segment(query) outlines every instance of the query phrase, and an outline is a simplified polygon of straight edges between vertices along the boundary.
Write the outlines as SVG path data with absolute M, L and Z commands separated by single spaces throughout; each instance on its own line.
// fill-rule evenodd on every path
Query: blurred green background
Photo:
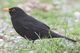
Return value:
M 80 53 L 80 5 L 80 0 L 0 0 L 0 5 L 1 3 L 0 8 L 0 53 Z M 17 6 L 21 8 L 28 14 L 43 22 L 49 26 L 50 26 L 51 30 L 55 31 L 57 33 L 62 34 L 66 36 L 76 40 L 79 41 L 79 42 L 75 43 L 73 43 L 64 39 L 59 39 L 61 38 L 57 39 L 57 38 L 52 39 L 48 39 L 36 40 L 33 44 L 31 41 L 27 40 L 27 41 L 23 38 L 18 35 L 13 28 L 12 25 L 10 18 L 10 16 L 8 12 L 4 12 L 3 9 L 3 8 L 7 7 L 11 8 L 9 7 L 14 7 Z

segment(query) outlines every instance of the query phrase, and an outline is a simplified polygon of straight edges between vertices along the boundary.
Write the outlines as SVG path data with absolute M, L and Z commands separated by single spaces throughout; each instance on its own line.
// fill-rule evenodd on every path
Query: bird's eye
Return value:
M 12 9 L 13 12 L 17 10 L 13 9 Z

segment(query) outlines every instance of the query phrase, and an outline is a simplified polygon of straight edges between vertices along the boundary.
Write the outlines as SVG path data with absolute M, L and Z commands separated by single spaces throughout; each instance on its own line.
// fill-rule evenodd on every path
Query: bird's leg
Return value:
M 33 44 L 35 40 L 32 40 L 32 42 Z

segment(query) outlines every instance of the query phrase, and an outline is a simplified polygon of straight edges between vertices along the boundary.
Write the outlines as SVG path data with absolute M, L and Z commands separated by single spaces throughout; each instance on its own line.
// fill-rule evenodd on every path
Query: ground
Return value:
M 0 5 L 0 53 L 80 53 L 80 6 L 79 8 L 80 4 L 80 1 L 78 0 L 60 0 L 62 1 L 56 0 L 32 0 L 34 1 L 30 0 L 16 0 L 18 1 L 14 0 L 16 1 L 12 0 L 1 0 L 0 3 L 3 5 Z M 75 43 L 71 42 L 64 39 L 58 39 L 56 38 L 52 39 L 48 39 L 36 40 L 33 44 L 32 41 L 27 40 L 29 39 L 26 40 L 18 35 L 13 28 L 12 25 L 9 14 L 7 12 L 3 12 L 2 9 L 2 8 L 7 7 L 14 7 L 12 6 L 17 6 L 22 8 L 22 10 L 23 8 L 25 12 L 39 20 L 43 22 L 49 26 L 50 26 L 51 30 L 64 35 L 73 39 L 77 40 L 79 42 Z

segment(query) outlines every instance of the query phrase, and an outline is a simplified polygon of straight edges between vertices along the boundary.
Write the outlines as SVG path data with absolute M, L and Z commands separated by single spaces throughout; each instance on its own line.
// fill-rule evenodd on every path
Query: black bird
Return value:
M 69 38 L 56 33 L 52 31 L 51 31 L 49 27 L 43 23 L 37 20 L 31 16 L 30 16 L 24 12 L 21 8 L 17 7 L 15 7 L 11 8 L 7 9 L 9 8 L 5 8 L 10 11 L 9 12 L 11 17 L 11 19 L 13 26 L 17 33 L 21 35 L 22 37 L 27 38 L 30 40 L 34 40 L 33 41 L 40 38 L 42 39 L 43 38 L 52 38 L 50 37 L 55 38 L 64 38 L 73 42 L 77 42 L 74 40 Z

